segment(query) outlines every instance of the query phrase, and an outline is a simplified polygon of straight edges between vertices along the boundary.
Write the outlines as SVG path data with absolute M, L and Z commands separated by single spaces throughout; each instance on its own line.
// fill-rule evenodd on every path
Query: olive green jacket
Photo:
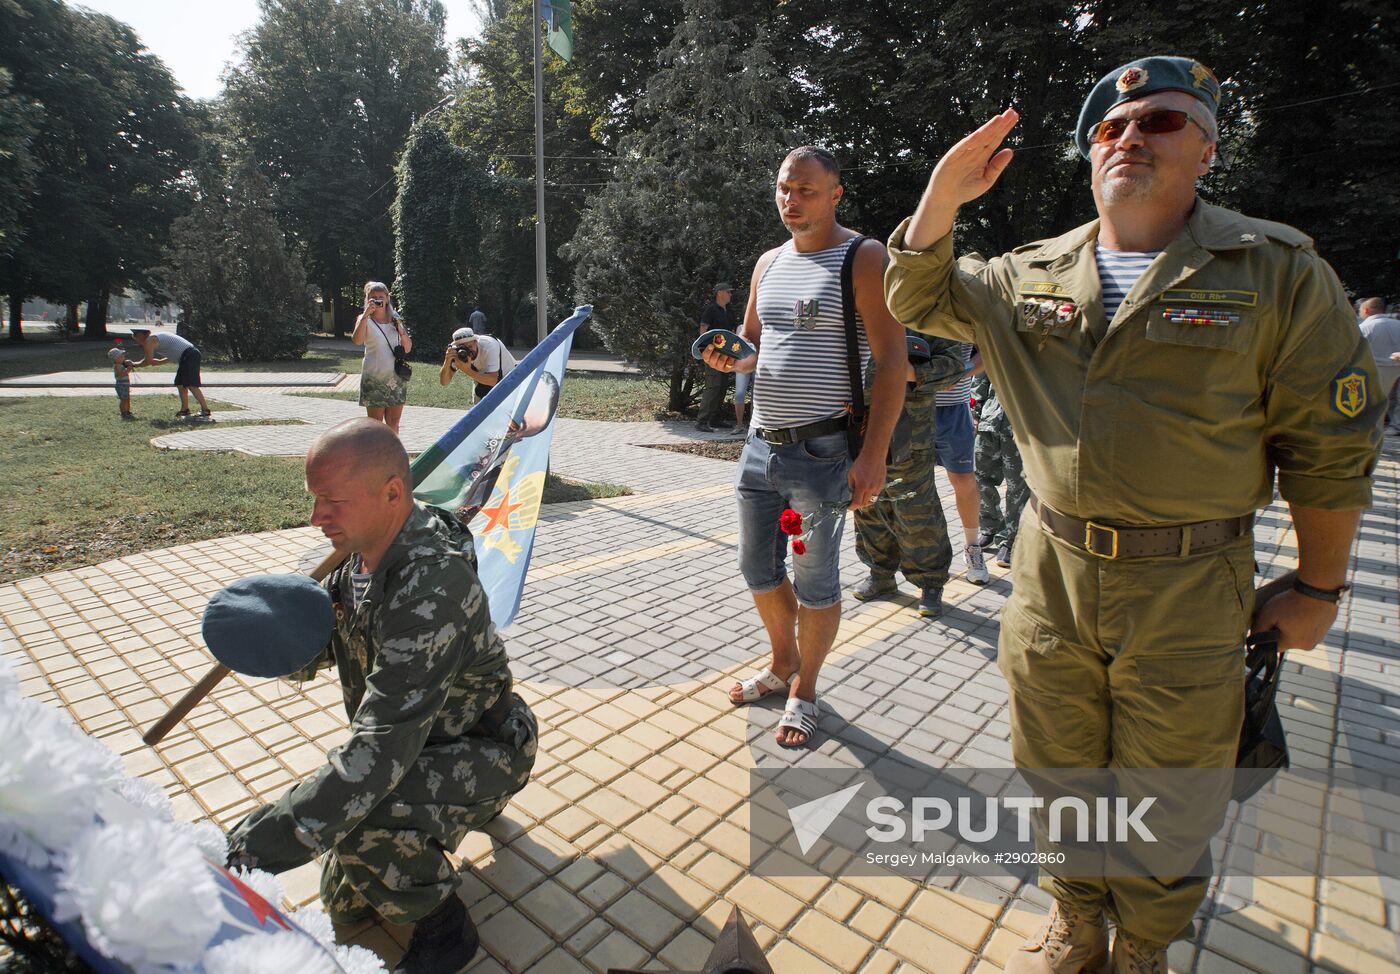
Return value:
M 954 262 L 951 233 L 922 253 L 904 249 L 907 220 L 890 236 L 885 288 L 890 311 L 909 328 L 978 344 L 997 394 L 1018 435 L 1027 480 L 1038 497 L 1063 513 L 1120 524 L 1171 524 L 1241 515 L 1271 503 L 1275 469 L 1280 493 L 1290 503 L 1321 509 L 1356 509 L 1370 503 L 1370 475 L 1378 457 L 1380 396 L 1373 361 L 1337 277 L 1300 231 L 1198 201 L 1187 225 L 1139 279 L 1110 322 L 1106 322 L 1095 256 L 1098 220 L 991 260 L 970 256 Z

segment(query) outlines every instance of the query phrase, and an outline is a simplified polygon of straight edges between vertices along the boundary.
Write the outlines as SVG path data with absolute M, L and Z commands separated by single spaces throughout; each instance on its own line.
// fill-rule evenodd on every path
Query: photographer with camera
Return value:
M 451 343 L 446 348 L 444 361 L 440 371 L 440 385 L 448 386 L 457 372 L 464 373 L 475 382 L 475 393 L 477 402 L 485 397 L 496 384 L 515 367 L 516 361 L 503 342 L 491 336 L 478 334 L 471 328 L 466 327 L 455 330 Z
M 357 320 L 351 338 L 355 344 L 364 346 L 359 403 L 366 408 L 369 419 L 383 422 L 397 435 L 412 370 L 405 357 L 412 351 L 412 340 L 393 307 L 387 287 L 383 283 L 372 281 L 364 284 L 365 308 Z

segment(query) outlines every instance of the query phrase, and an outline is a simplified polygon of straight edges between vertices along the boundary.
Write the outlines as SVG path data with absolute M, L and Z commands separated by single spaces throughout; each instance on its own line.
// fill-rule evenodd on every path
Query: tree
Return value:
M 154 289 L 153 273 L 166 230 L 182 204 L 181 178 L 193 153 L 193 138 L 185 116 L 187 107 L 165 67 L 125 25 L 109 17 L 67 7 L 55 0 L 3 0 L 0 4 L 0 34 L 13 40 L 5 46 L 5 65 L 13 74 L 15 92 L 37 106 L 31 152 L 36 168 L 28 204 L 16 225 L 17 248 L 0 262 L 0 285 L 12 304 L 12 334 L 18 338 L 17 304 L 35 294 L 63 303 L 89 303 L 88 338 L 104 338 L 107 295 L 130 286 Z
M 13 80 L 10 72 L 0 67 L 0 255 L 7 255 L 13 252 L 17 244 L 20 215 L 28 209 L 35 186 L 38 165 L 31 147 L 38 132 L 38 118 L 41 108 L 34 100 L 13 93 Z
M 299 244 L 310 276 L 321 292 L 325 308 L 333 310 L 336 333 L 341 335 L 356 301 L 345 294 L 365 278 L 392 279 L 393 237 L 389 215 L 396 162 L 414 119 L 423 116 L 441 97 L 441 82 L 449 67 L 443 41 L 445 15 L 440 0 L 260 0 L 262 19 L 249 36 L 242 62 L 227 77 L 226 98 L 236 129 L 274 189 L 278 213 Z
M 606 187 L 590 199 L 566 254 L 576 262 L 574 282 L 579 300 L 593 303 L 596 327 L 609 347 L 652 377 L 668 381 L 670 409 L 689 409 L 697 369 L 689 353 L 699 313 L 721 278 L 745 279 L 756 258 L 781 235 L 773 210 L 772 187 L 777 164 L 797 139 L 787 126 L 788 86 L 774 69 L 762 36 L 744 48 L 735 22 L 720 18 L 718 0 L 687 0 L 686 14 L 637 108 L 637 129 L 621 140 L 617 170 Z
M 935 5 L 904 0 L 855 6 L 823 4 L 813 0 L 792 0 L 778 9 L 775 32 L 791 41 L 775 51 L 783 69 L 800 79 L 804 122 L 814 139 L 835 152 L 843 167 L 845 222 L 882 239 L 914 209 L 935 163 L 957 140 L 1007 106 L 1016 106 L 1022 117 L 1009 143 L 1019 152 L 989 196 L 959 213 L 958 248 L 998 254 L 1037 237 L 1059 233 L 1087 217 L 1092 208 L 1086 166 L 1073 149 L 1071 136 L 1082 99 L 1099 72 L 1096 55 L 1085 49 L 1084 24 L 1075 14 L 1076 5 L 1055 0 L 1009 0 L 992 6 L 978 0 L 955 0 Z
M 434 356 L 450 339 L 451 333 L 470 311 L 469 297 L 479 289 L 480 244 L 483 227 L 491 222 L 502 201 L 501 184 L 488 173 L 484 159 L 453 145 L 439 125 L 431 121 L 417 123 L 410 136 L 398 172 L 399 187 L 393 210 L 396 233 L 396 263 L 400 271 L 394 288 L 407 323 L 414 328 L 415 344 L 424 356 Z
M 236 361 L 300 358 L 305 352 L 314 315 L 313 296 L 300 263 L 287 250 L 283 232 L 274 214 L 272 188 L 252 164 L 246 160 L 234 163 L 226 172 L 214 164 L 202 168 L 200 194 L 190 213 L 173 221 L 162 282 L 184 310 L 183 330 L 198 344 L 226 353 Z

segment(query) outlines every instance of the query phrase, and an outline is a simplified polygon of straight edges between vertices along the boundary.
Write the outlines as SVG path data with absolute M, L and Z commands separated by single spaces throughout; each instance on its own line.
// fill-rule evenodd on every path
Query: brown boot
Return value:
M 1168 974 L 1168 959 L 1167 949 L 1138 939 L 1118 928 L 1114 940 L 1112 954 L 1112 974 Z
M 1056 901 L 1045 926 L 1021 945 L 1009 958 L 1004 974 L 1100 974 L 1107 966 L 1109 954 L 1107 930 L 1101 909 L 1088 910 L 1064 905 Z

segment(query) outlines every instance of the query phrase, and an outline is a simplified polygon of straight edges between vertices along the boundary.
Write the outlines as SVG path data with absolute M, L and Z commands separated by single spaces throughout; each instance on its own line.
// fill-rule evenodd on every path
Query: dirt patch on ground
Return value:
M 737 462 L 744 446 L 742 441 L 727 442 L 723 441 L 702 441 L 677 444 L 643 444 L 650 448 L 723 460 Z

